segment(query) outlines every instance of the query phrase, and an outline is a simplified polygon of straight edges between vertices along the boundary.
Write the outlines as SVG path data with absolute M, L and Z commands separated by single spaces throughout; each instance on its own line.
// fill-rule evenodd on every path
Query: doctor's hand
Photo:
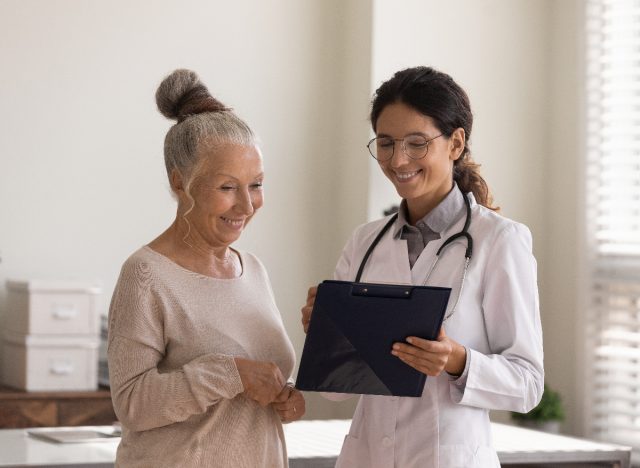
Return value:
M 278 396 L 272 405 L 278 414 L 283 423 L 289 423 L 301 419 L 306 410 L 304 397 L 300 391 L 294 388 L 291 384 L 287 384 Z
M 443 370 L 453 376 L 460 376 L 464 370 L 466 362 L 466 349 L 461 345 L 448 337 L 442 327 L 440 331 L 436 342 L 412 336 L 407 338 L 407 343 L 394 343 L 391 352 L 405 363 L 417 370 L 429 376 L 437 376 L 441 374 Z
M 301 321 L 303 326 L 304 332 L 307 333 L 317 292 L 317 285 L 309 288 L 308 292 L 307 299 L 305 306 L 301 308 L 302 317 Z
M 285 386 L 286 380 L 283 376 L 278 366 L 274 362 L 261 361 L 257 361 L 241 358 L 234 358 L 238 372 L 240 376 L 246 397 L 255 401 L 260 405 L 264 407 L 276 400 Z

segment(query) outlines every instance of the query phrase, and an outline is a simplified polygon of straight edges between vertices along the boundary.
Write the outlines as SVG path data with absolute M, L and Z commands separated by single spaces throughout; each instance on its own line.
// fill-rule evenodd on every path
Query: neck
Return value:
M 184 268 L 206 276 L 217 278 L 231 278 L 238 277 L 242 272 L 242 266 L 239 258 L 234 252 L 229 245 L 212 246 L 205 241 L 193 229 L 189 230 L 182 220 L 176 219 L 172 225 L 162 234 L 149 244 L 150 247 L 166 256 Z
M 167 231 L 170 235 L 176 251 L 182 252 L 186 257 L 190 256 L 200 259 L 206 259 L 213 262 L 227 262 L 231 254 L 230 246 L 225 244 L 215 245 L 211 245 L 205 241 L 192 226 L 190 230 L 184 221 L 177 218 Z
M 444 200 L 454 187 L 453 182 L 444 190 L 438 191 L 440 192 L 429 193 L 417 198 L 411 199 L 406 199 L 408 215 L 408 220 L 411 225 L 415 225 L 418 221 L 427 215 Z

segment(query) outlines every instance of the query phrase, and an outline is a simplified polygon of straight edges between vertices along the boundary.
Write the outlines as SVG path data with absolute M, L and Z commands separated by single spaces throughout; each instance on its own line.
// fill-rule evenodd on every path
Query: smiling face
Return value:
M 232 144 L 227 144 L 216 148 L 212 155 L 208 149 L 200 155 L 204 165 L 192 185 L 191 192 L 195 204 L 192 209 L 185 213 L 190 225 L 189 242 L 195 242 L 205 248 L 214 248 L 227 247 L 238 239 L 248 223 L 263 204 L 263 170 L 262 157 L 257 147 Z M 185 209 L 191 206 L 191 202 L 183 191 L 177 191 L 181 204 Z
M 402 139 L 412 135 L 421 135 L 429 141 L 427 155 L 421 159 L 411 159 L 404 153 L 401 141 L 396 141 L 393 158 L 378 163 L 386 176 L 394 185 L 399 195 L 406 200 L 411 220 L 416 221 L 428 213 L 446 196 L 453 186 L 453 163 L 460 155 L 464 146 L 464 131 L 458 128 L 449 138 L 445 135 L 435 138 L 442 133 L 431 118 L 399 101 L 386 106 L 379 115 L 376 124 L 376 136 Z

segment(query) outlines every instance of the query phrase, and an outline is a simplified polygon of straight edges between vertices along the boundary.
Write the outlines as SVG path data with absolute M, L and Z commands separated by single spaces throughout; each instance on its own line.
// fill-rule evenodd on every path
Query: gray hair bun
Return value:
M 191 115 L 207 112 L 219 112 L 232 110 L 211 95 L 206 87 L 200 80 L 197 74 L 193 71 L 185 69 L 177 69 L 164 79 L 161 83 L 156 93 L 156 101 L 159 111 L 166 117 L 180 122 Z

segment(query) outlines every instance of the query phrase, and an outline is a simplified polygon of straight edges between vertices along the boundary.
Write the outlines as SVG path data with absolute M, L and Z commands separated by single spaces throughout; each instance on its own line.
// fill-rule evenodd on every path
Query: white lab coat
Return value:
M 444 372 L 438 378 L 428 377 L 421 398 L 362 395 L 358 404 L 349 433 L 345 439 L 336 468 L 436 468 L 488 468 L 500 466 L 492 441 L 488 409 L 527 412 L 536 406 L 542 395 L 544 378 L 542 340 L 535 262 L 532 252 L 531 235 L 527 227 L 503 217 L 477 204 L 471 194 L 472 216 L 469 231 L 474 240 L 474 252 L 456 311 L 444 324 L 447 335 L 467 348 L 469 361 L 466 383 L 457 381 Z M 429 242 L 411 270 L 409 265 L 406 241 L 394 237 L 398 224 L 392 226 L 373 251 L 362 276 L 362 281 L 422 285 L 439 247 L 448 237 L 463 229 L 464 216 L 442 233 L 440 239 Z M 389 218 L 385 218 L 358 227 L 345 247 L 335 271 L 335 279 L 353 281 L 366 250 Z M 462 238 L 446 248 L 427 285 L 453 287 L 449 304 L 451 308 L 457 295 L 464 263 L 465 242 Z

